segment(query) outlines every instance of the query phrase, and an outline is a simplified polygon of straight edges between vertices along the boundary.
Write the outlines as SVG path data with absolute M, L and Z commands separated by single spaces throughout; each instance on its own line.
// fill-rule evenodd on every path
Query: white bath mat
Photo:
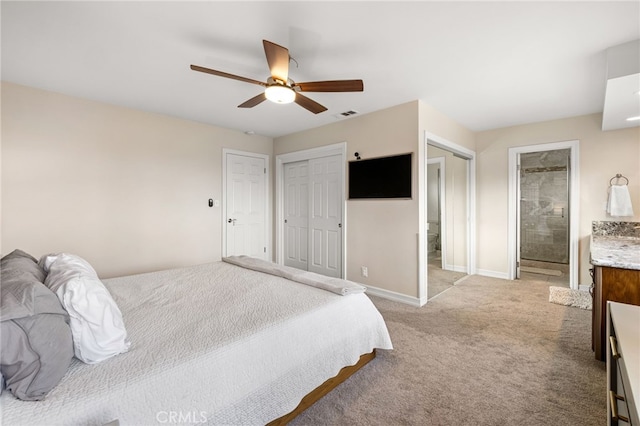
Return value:
M 564 287 L 549 286 L 549 302 L 567 306 L 577 307 L 582 309 L 591 310 L 592 308 L 592 298 L 589 292 L 587 291 L 576 290 Z

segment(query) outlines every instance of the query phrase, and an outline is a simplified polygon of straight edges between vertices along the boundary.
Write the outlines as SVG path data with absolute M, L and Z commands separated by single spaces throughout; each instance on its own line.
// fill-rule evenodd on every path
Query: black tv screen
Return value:
M 349 199 L 368 199 L 401 198 L 411 198 L 412 194 L 412 153 L 400 155 L 358 160 L 349 162 Z

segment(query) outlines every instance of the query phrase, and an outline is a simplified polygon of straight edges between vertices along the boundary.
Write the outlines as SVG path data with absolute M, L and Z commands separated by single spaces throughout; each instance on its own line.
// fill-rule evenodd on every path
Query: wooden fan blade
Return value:
M 295 103 L 303 107 L 313 113 L 317 114 L 327 110 L 327 108 L 322 105 L 303 95 L 299 93 L 296 93 Z
M 286 84 L 288 80 L 289 60 L 289 52 L 287 48 L 281 46 L 263 39 L 263 44 L 265 53 L 272 77 L 281 81 Z
M 295 86 L 299 87 L 301 91 L 308 92 L 349 92 L 364 91 L 363 80 L 335 80 L 333 81 L 323 81 L 299 83 L 295 83 Z
M 266 97 L 264 92 L 263 92 L 258 95 L 250 99 L 239 105 L 238 104 L 238 108 L 251 108 L 261 103 L 266 100 Z
M 256 84 L 261 86 L 266 87 L 266 83 L 251 79 L 224 72 L 211 69 L 195 65 L 191 65 L 190 67 L 192 70 L 210 74 L 223 77 L 241 81 L 249 83 Z

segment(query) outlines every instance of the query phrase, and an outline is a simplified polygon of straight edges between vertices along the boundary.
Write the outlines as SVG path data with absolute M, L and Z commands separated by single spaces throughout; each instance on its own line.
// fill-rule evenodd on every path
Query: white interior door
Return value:
M 266 161 L 264 157 L 256 157 L 232 153 L 226 153 L 225 223 L 226 239 L 225 256 L 246 255 L 267 260 L 266 211 Z
M 283 226 L 285 243 L 284 262 L 285 265 L 305 270 L 308 270 L 309 196 L 309 165 L 308 161 L 299 161 L 284 164 L 284 228 Z
M 343 181 L 342 177 L 344 168 L 340 156 L 331 156 L 309 160 L 309 204 L 309 257 L 308 270 L 329 276 L 341 277 L 342 217 L 342 193 L 341 186 Z

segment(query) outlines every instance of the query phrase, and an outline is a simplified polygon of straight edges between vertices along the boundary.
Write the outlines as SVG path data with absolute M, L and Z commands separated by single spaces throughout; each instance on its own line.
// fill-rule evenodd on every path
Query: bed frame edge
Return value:
M 329 379 L 305 396 L 294 410 L 287 414 L 268 423 L 267 426 L 281 426 L 285 425 L 320 399 L 376 357 L 376 352 L 375 348 L 372 352 L 361 355 L 360 359 L 353 365 L 343 367 L 336 376 Z

